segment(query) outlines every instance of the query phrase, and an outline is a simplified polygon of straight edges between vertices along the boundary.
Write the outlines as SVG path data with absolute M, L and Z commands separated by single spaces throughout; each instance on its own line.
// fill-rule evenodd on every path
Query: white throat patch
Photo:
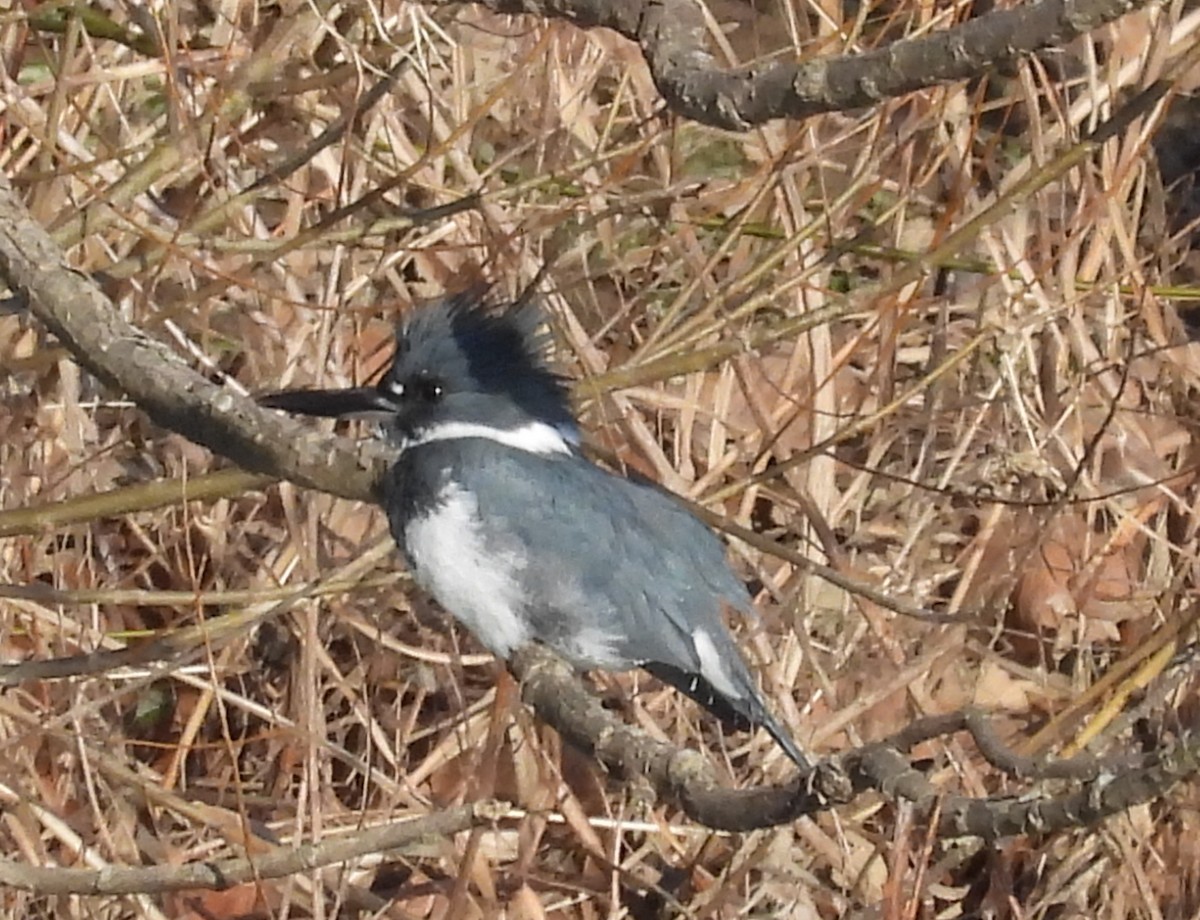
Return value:
M 434 442 L 478 438 L 488 440 L 530 453 L 543 455 L 571 453 L 571 442 L 558 427 L 539 421 L 534 421 L 513 429 L 503 429 L 476 422 L 442 422 L 421 431 L 403 444 L 404 449 Z

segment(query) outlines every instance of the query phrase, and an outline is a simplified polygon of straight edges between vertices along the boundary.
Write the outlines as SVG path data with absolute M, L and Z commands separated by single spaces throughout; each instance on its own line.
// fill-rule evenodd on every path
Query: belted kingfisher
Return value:
M 611 474 L 583 456 L 581 431 L 570 407 L 564 380 L 549 369 L 540 310 L 530 305 L 488 308 L 475 289 L 412 311 L 398 331 L 394 361 L 377 385 L 337 390 L 290 390 L 259 397 L 264 406 L 304 415 L 375 418 L 398 455 L 380 487 L 391 530 L 421 586 L 502 661 L 525 643 L 540 642 L 582 669 L 626 670 L 638 666 L 680 690 L 736 729 L 760 724 L 802 770 L 808 767 L 806 756 L 765 705 L 722 617 L 724 607 L 749 613 L 752 598 L 728 565 L 721 542 L 681 501 L 655 484 Z

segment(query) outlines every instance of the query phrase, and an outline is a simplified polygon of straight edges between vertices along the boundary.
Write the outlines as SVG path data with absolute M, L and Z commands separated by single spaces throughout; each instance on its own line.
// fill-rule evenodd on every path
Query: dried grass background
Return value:
M 600 452 L 801 553 L 951 622 L 902 618 L 770 555 L 732 545 L 734 564 L 758 590 L 761 621 L 738 629 L 768 696 L 800 742 L 818 753 L 886 735 L 917 716 L 977 702 L 1005 713 L 1011 742 L 1028 753 L 1160 744 L 1164 710 L 1189 718 L 1188 659 L 1175 656 L 1191 615 L 1198 492 L 1194 402 L 1200 358 L 1173 308 L 1190 295 L 1190 192 L 1162 184 L 1195 168 L 1189 100 L 1155 109 L 1085 164 L 1029 195 L 1019 188 L 1195 41 L 1197 16 L 1176 4 L 1133 15 L 1063 53 L 869 110 L 727 134 L 667 116 L 635 47 L 612 34 L 452 7 L 387 1 L 331 8 L 230 2 L 143 7 L 115 2 L 92 9 L 127 39 L 153 34 L 168 54 L 147 54 L 74 19 L 1 10 L 0 164 L 81 272 L 96 272 L 129 317 L 213 375 L 250 390 L 367 380 L 386 363 L 393 320 L 412 304 L 486 276 L 508 297 L 539 275 L 563 370 L 579 380 L 580 410 Z M 218 893 L 90 899 L 0 891 L 3 916 L 124 917 L 729 917 L 1194 917 L 1200 909 L 1193 786 L 1096 828 L 985 847 L 930 839 L 905 811 L 880 800 L 746 837 L 712 833 L 644 800 L 537 726 L 475 642 L 408 588 L 378 511 L 285 486 L 129 513 L 126 486 L 162 478 L 198 478 L 223 464 L 102 390 L 24 316 L 0 316 L 0 530 L 18 531 L 0 544 L 0 654 L 13 661 L 118 645 L 310 585 L 313 594 L 251 635 L 186 668 L 26 685 L 0 695 L 0 850 L 35 866 L 179 864 L 335 836 L 483 796 L 514 803 L 496 827 L 342 867 Z M 962 20 L 970 7 L 780 3 L 711 5 L 713 40 L 730 63 L 770 54 L 851 51 Z M 595 676 L 595 687 L 647 731 L 709 752 L 738 784 L 784 780 L 790 766 L 764 736 L 728 736 L 676 694 L 636 674 Z M 967 744 L 930 747 L 927 768 L 949 787 L 982 796 L 1007 789 Z M 392 91 L 280 182 L 270 178 L 402 61 Z M 16 513 L 107 492 L 102 510 L 58 527 L 21 527 Z M 804 332 L 705 362 L 706 350 L 807 314 L 821 319 Z M 948 233 L 983 214 L 980 230 L 952 261 L 927 259 Z M 1119 662 L 1131 665 L 1110 716 L 1096 682 Z M 351 587 L 342 576 L 377 544 L 382 559 Z M 904 265 L 926 259 L 921 282 L 889 286 Z M 411 218 L 478 193 L 477 206 Z

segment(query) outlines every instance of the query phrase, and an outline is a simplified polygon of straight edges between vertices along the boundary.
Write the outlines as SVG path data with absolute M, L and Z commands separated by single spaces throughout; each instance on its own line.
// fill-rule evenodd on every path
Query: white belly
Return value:
M 434 511 L 407 523 L 404 533 L 406 552 L 417 580 L 447 611 L 467 627 L 496 656 L 507 659 L 513 650 L 530 641 L 529 629 L 517 612 L 522 609 L 522 596 L 516 575 L 526 562 L 512 554 L 489 553 L 481 537 L 477 503 L 471 494 L 451 484 L 441 495 Z

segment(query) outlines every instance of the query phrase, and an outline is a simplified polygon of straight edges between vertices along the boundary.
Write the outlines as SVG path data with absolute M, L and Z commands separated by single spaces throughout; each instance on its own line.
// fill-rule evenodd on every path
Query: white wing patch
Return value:
M 530 641 L 529 629 L 520 614 L 522 594 L 515 576 L 529 561 L 514 554 L 489 552 L 482 539 L 477 502 L 473 495 L 457 486 L 451 484 L 441 492 L 432 511 L 409 522 L 404 531 L 405 547 L 418 581 L 447 611 L 467 627 L 496 656 L 507 659 L 514 649 Z
M 723 661 L 711 636 L 705 629 L 701 628 L 692 631 L 692 641 L 700 662 L 700 673 L 714 689 L 729 698 L 737 700 L 743 699 L 745 694 L 734 682 L 727 667 Z
M 544 422 L 534 421 L 513 429 L 505 429 L 474 422 L 441 422 L 418 432 L 403 446 L 414 447 L 436 441 L 441 441 L 480 438 L 493 441 L 529 453 L 540 454 L 571 453 L 570 439 L 565 437 L 562 429 Z

